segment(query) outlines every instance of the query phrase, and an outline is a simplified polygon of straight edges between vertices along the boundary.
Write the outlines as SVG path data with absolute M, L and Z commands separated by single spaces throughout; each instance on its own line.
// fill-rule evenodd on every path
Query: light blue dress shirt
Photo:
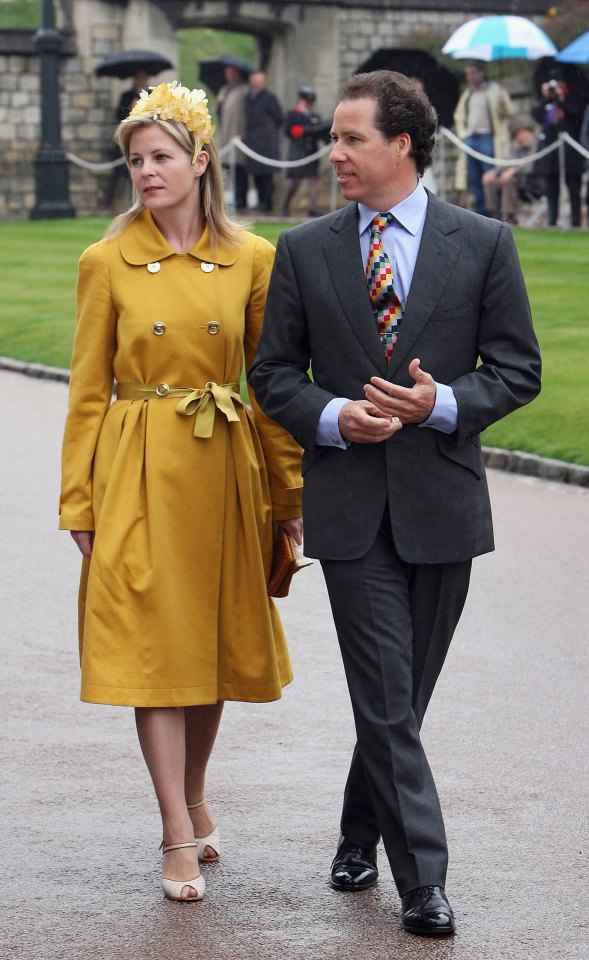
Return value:
M 424 226 L 428 201 L 427 194 L 420 180 L 414 191 L 399 204 L 390 209 L 395 218 L 394 223 L 386 227 L 382 235 L 382 242 L 392 264 L 395 281 L 395 290 L 404 310 L 408 298 Z M 436 396 L 434 408 L 429 418 L 418 426 L 434 428 L 444 433 L 451 433 L 456 429 L 458 420 L 457 404 L 452 388 L 444 384 L 436 383 Z M 327 404 L 322 413 L 316 431 L 317 445 L 334 446 L 345 450 L 349 444 L 340 434 L 338 424 L 340 410 L 348 402 L 348 398 L 335 398 Z M 372 210 L 362 204 L 358 204 L 358 227 L 363 263 L 367 262 L 369 246 L 370 227 L 375 216 L 383 211 Z

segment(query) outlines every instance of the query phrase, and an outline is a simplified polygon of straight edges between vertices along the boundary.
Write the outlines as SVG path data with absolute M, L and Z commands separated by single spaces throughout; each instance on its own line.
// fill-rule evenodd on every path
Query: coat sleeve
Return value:
M 505 88 L 500 87 L 498 94 L 497 108 L 499 116 L 504 119 L 507 118 L 512 118 L 515 114 L 516 109 L 513 101 L 508 92 Z M 499 101 L 499 94 L 503 95 Z
M 462 93 L 459 99 L 453 116 L 453 120 L 456 133 L 460 139 L 464 139 L 466 135 L 466 104 L 469 93 L 467 89 Z
M 94 530 L 92 484 L 93 461 L 100 429 L 111 400 L 113 384 L 113 359 L 116 347 L 116 316 L 111 293 L 109 274 L 102 244 L 95 244 L 86 250 L 80 259 L 77 292 L 77 324 L 72 355 L 69 404 L 62 450 L 62 481 L 60 503 L 60 529 L 79 530 Z
M 263 413 L 256 399 L 254 388 L 247 386 L 254 420 L 261 442 L 265 461 L 268 469 L 274 520 L 292 519 L 302 515 L 302 487 L 301 466 L 302 450 L 288 432 Z M 274 256 L 274 249 L 271 244 L 261 238 L 256 238 L 250 297 L 246 310 L 246 332 L 244 346 L 246 369 L 252 365 L 261 334 L 266 297 Z
M 538 343 L 534 332 L 528 298 L 515 244 L 509 227 L 502 223 L 482 292 L 479 313 L 478 342 L 479 365 L 473 372 L 463 375 L 451 383 L 458 405 L 458 428 L 453 437 L 458 446 L 484 431 L 488 426 L 531 401 L 540 391 L 541 361 Z
M 296 232 L 295 228 L 281 235 L 277 248 L 276 258 L 270 284 L 263 331 L 254 364 L 249 374 L 250 382 L 256 390 L 260 404 L 266 413 L 284 426 L 306 450 L 314 450 L 317 426 L 324 408 L 335 396 L 314 382 L 310 373 L 311 354 L 306 313 L 288 237 Z M 302 252 L 303 260 L 306 248 Z

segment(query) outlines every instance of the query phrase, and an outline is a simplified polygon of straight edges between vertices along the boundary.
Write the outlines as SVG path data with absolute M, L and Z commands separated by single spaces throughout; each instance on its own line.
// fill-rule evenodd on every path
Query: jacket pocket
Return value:
M 472 438 L 460 445 L 456 445 L 455 441 L 451 437 L 436 431 L 436 438 L 440 452 L 447 458 L 471 471 L 479 478 L 484 474 L 484 467 L 480 444 L 480 440 L 478 437 Z
M 430 321 L 434 323 L 440 322 L 455 321 L 467 322 L 472 319 L 473 314 L 472 310 L 462 305 L 440 309 L 434 311 L 431 316 Z

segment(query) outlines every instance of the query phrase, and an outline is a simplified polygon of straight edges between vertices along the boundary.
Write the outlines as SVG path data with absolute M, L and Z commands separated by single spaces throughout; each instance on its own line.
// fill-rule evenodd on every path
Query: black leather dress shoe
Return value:
M 376 859 L 376 848 L 363 848 L 342 837 L 330 869 L 330 883 L 335 890 L 360 891 L 368 889 L 376 884 L 378 876 L 378 871 Z
M 415 889 L 402 897 L 402 924 L 404 929 L 411 933 L 424 936 L 440 936 L 453 934 L 455 930 L 454 915 L 443 888 L 439 886 L 428 886 Z

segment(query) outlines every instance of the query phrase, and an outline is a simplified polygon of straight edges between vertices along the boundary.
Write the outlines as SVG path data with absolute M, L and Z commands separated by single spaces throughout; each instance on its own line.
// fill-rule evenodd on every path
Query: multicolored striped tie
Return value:
M 392 224 L 394 220 L 393 214 L 389 212 L 384 214 L 378 214 L 372 221 L 369 250 L 366 268 L 366 278 L 370 297 L 381 341 L 385 350 L 385 355 L 388 363 L 392 355 L 402 317 L 402 306 L 394 290 L 393 273 L 392 265 L 382 243 L 382 233 L 386 226 Z

